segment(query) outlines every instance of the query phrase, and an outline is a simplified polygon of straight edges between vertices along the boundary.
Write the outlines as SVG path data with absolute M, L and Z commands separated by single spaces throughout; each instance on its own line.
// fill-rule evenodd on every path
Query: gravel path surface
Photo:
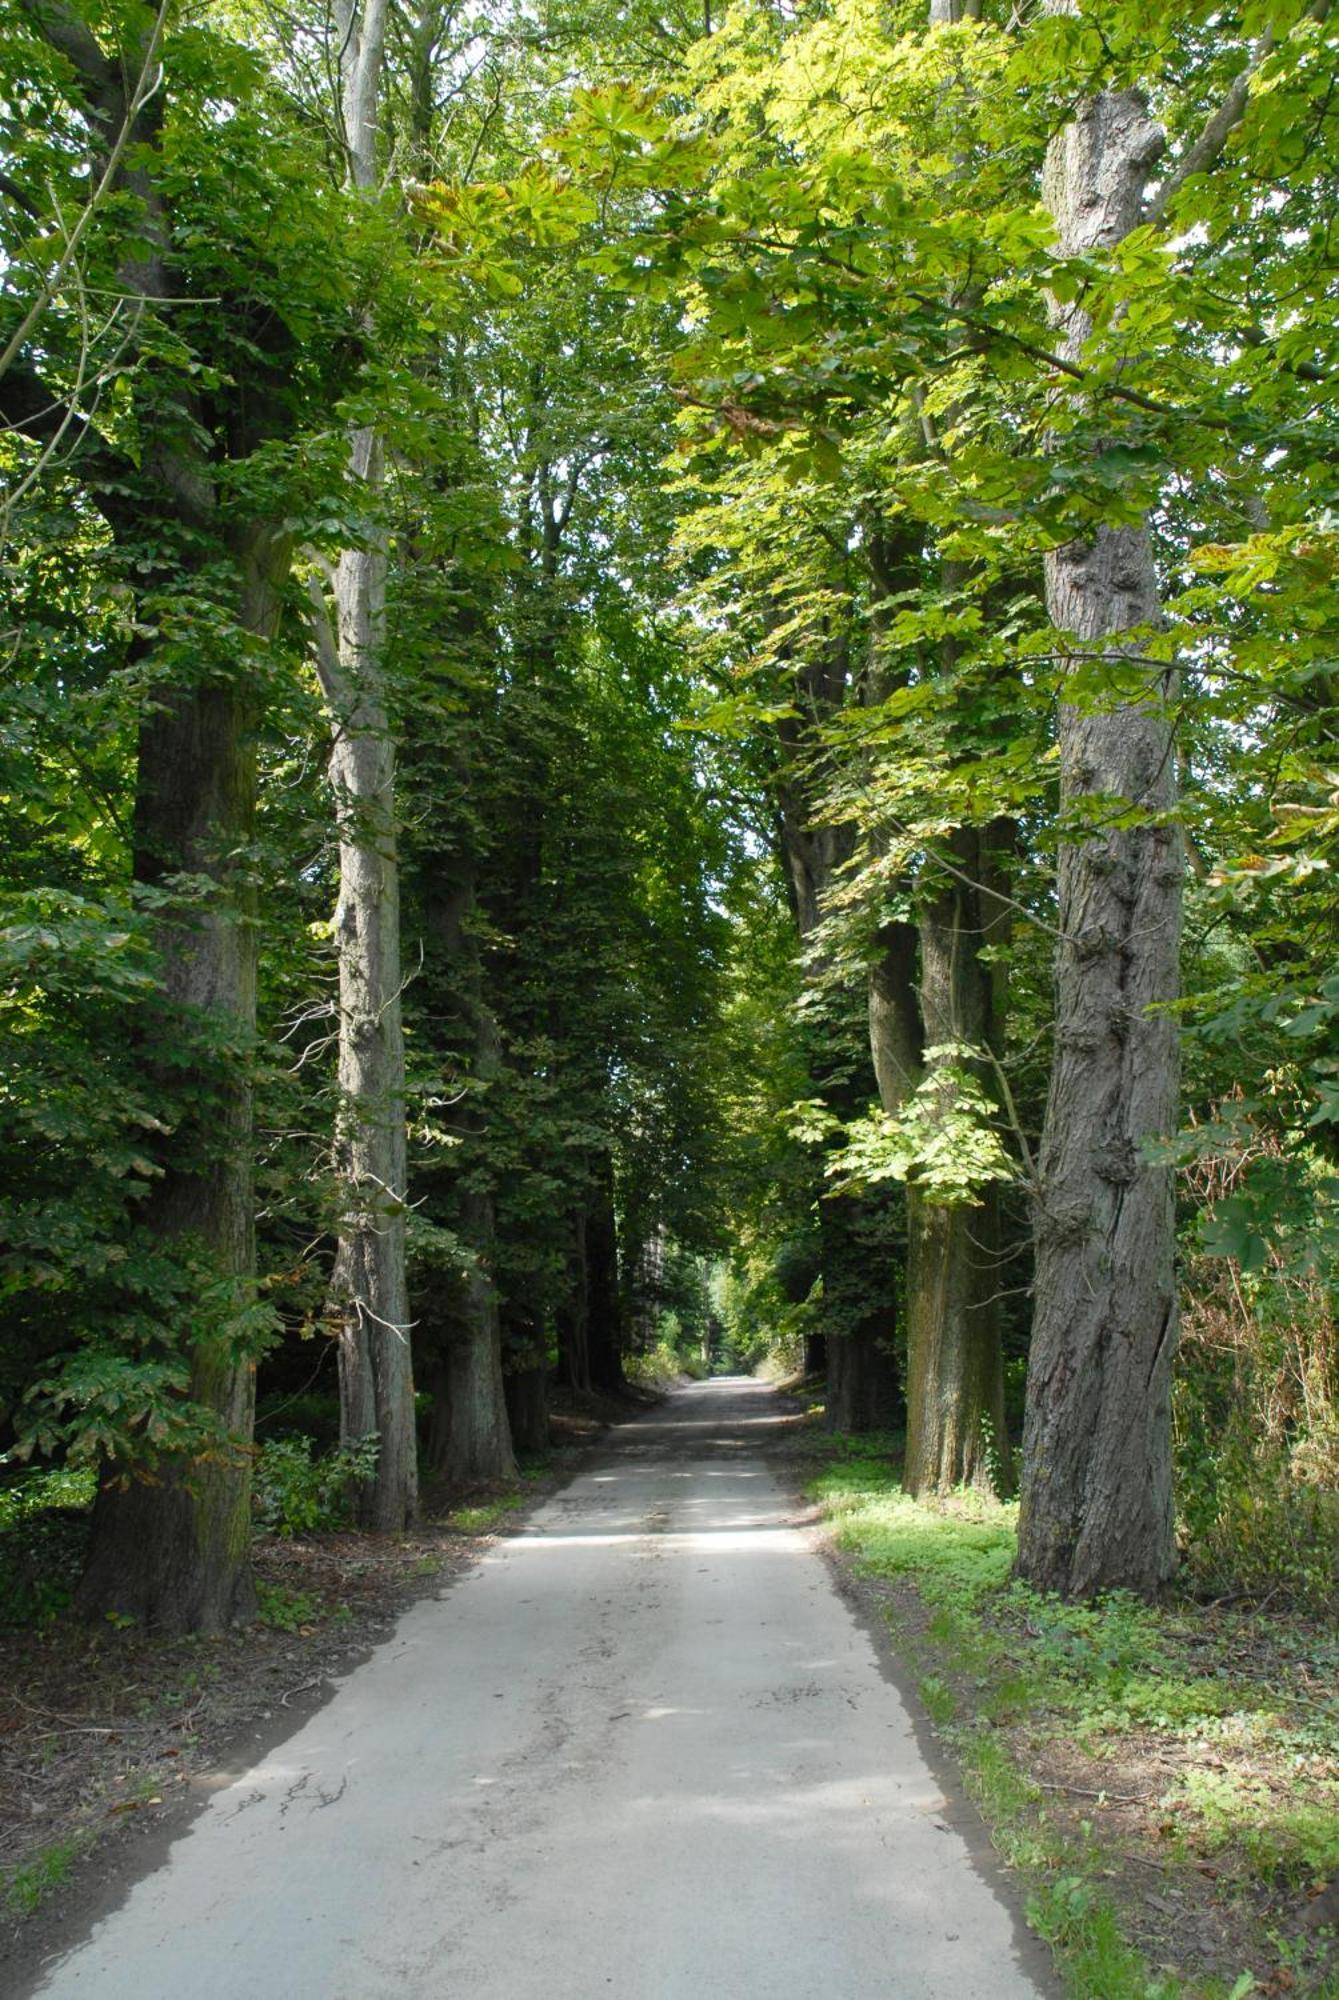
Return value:
M 392 2000 L 655 2000 L 1038 2000 L 1034 1957 L 953 1822 L 900 1697 L 758 1449 L 778 1424 L 778 1398 L 760 1383 L 720 1379 L 678 1390 L 647 1416 L 617 1428 L 588 1470 L 439 1598 L 422 1602 L 290 1740 L 220 1791 L 154 1872 L 33 1990 L 49 2000 Z

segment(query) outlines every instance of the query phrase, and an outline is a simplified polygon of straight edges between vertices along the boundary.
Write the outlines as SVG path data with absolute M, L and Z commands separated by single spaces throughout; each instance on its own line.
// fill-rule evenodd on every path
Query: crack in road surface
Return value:
M 694 1384 L 614 1433 L 585 1474 L 480 1562 L 475 1587 L 422 1602 L 292 1738 L 215 1797 L 160 1865 L 32 1990 L 46 2000 L 429 2000 L 959 2000 L 1037 2000 L 1050 1984 L 996 1888 L 979 1869 L 873 1647 L 757 1451 L 780 1420 L 777 1398 L 764 1385 L 736 1380 Z

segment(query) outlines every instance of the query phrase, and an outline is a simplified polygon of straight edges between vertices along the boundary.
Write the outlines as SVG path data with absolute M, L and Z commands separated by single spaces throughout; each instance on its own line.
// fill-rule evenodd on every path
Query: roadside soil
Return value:
M 570 1481 L 608 1427 L 656 1399 L 633 1389 L 625 1402 L 598 1397 L 565 1398 L 554 1414 L 547 1463 L 518 1489 L 425 1490 L 422 1522 L 410 1533 L 393 1539 L 346 1532 L 259 1538 L 253 1555 L 263 1621 L 217 1639 L 158 1640 L 132 1630 L 90 1629 L 63 1615 L 34 1630 L 0 1633 L 0 1988 L 8 1984 L 4 1968 L 32 1968 L 97 1913 L 122 1881 L 162 1851 L 242 1760 L 248 1764 L 291 1733 L 327 1699 L 332 1681 L 349 1673 L 390 1630 L 403 1610 L 471 1565 L 490 1542 L 519 1528 L 543 1501 Z M 504 1503 L 486 1527 L 462 1524 L 492 1514 L 497 1501 Z

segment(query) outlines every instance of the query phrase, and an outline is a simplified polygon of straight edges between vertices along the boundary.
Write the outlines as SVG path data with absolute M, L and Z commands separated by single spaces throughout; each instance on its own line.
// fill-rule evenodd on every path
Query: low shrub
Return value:
M 314 1456 L 313 1439 L 302 1434 L 266 1441 L 256 1452 L 253 1479 L 253 1518 L 260 1529 L 280 1536 L 335 1529 L 349 1525 L 351 1488 L 373 1476 L 377 1460 L 378 1440 L 374 1434 L 351 1445 Z

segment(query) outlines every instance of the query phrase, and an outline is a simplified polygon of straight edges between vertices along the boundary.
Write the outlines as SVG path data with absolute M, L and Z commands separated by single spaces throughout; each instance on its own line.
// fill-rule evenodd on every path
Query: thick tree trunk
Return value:
M 454 1486 L 514 1480 L 517 1471 L 507 1411 L 502 1362 L 497 1295 L 487 1268 L 492 1249 L 492 1197 L 475 1195 L 466 1197 L 462 1227 L 477 1259 L 463 1281 L 461 1310 L 449 1328 L 440 1373 L 441 1422 L 436 1427 L 435 1468 Z
M 1174 1555 L 1171 1479 L 1170 1371 L 1177 1331 L 1171 1170 L 1146 1160 L 1145 1145 L 1174 1128 L 1177 1105 L 1177 1036 L 1167 1008 L 1177 997 L 1183 852 L 1175 824 L 1176 762 L 1165 696 L 1151 665 L 1147 698 L 1098 711 L 1066 704 L 1060 718 L 1062 804 L 1070 814 L 1092 802 L 1092 830 L 1066 839 L 1060 850 L 1055 1055 L 1040 1162 L 1036 1218 L 1036 1308 L 1029 1370 L 1018 1571 L 1031 1582 L 1077 1597 L 1116 1586 L 1151 1594 L 1172 1574 Z M 1141 219 L 1144 184 L 1163 139 L 1137 95 L 1122 91 L 1087 100 L 1050 147 L 1046 192 L 1066 251 L 1118 244 Z M 1139 642 L 1119 636 L 1158 623 L 1161 609 L 1150 537 L 1144 526 L 1122 526 L 1061 548 L 1046 560 L 1047 605 L 1055 626 L 1072 636 L 1077 652 L 1120 651 L 1137 660 Z M 1057 312 L 1068 354 L 1079 354 L 1089 329 L 1080 312 Z M 1130 827 L 1110 823 L 1132 808 L 1151 821 Z
M 472 921 L 476 905 L 476 867 L 470 855 L 428 857 L 427 914 L 436 975 L 451 979 L 452 1004 L 465 1028 L 463 1053 L 470 1083 L 451 1119 L 463 1152 L 456 1172 L 459 1183 L 459 1233 L 472 1258 L 470 1269 L 434 1302 L 434 1315 L 441 1323 L 441 1355 L 434 1379 L 434 1418 L 430 1450 L 433 1468 L 454 1485 L 513 1478 L 516 1470 L 505 1395 L 499 1310 L 493 1272 L 496 1239 L 496 1208 L 491 1171 L 482 1150 L 486 1114 L 481 1105 L 501 1063 L 498 1025 L 485 996 L 483 963 Z
M 164 1631 L 212 1633 L 255 1610 L 248 1563 L 253 1367 L 228 1325 L 254 1304 L 250 1078 L 235 1072 L 209 1108 L 213 1146 L 204 1146 L 199 1126 L 173 1135 L 163 1147 L 163 1174 L 141 1213 L 149 1227 L 174 1244 L 197 1250 L 231 1296 L 210 1327 L 183 1328 L 192 1397 L 213 1415 L 237 1449 L 155 1467 L 153 1484 L 137 1482 L 135 1465 L 104 1467 L 76 1606 L 90 1619 L 117 1612 Z M 228 1042 L 245 1045 L 255 1029 L 255 936 L 252 892 L 245 877 L 256 802 L 254 719 L 240 677 L 158 688 L 139 731 L 134 850 L 135 878 L 167 894 L 154 919 L 166 996 L 217 1022 Z M 239 624 L 257 637 L 271 637 L 291 546 L 268 522 L 219 527 L 215 467 L 200 406 L 169 370 L 139 406 L 137 467 L 121 466 L 116 488 L 97 499 L 147 589 L 175 590 L 195 563 L 216 559 L 226 544 L 239 573 Z M 24 11 L 77 80 L 71 99 L 87 124 L 91 154 L 111 167 L 107 152 L 128 141 L 114 174 L 115 189 L 140 205 L 140 221 L 120 274 L 126 296 L 151 304 L 177 295 L 171 215 L 157 180 L 164 93 L 146 87 L 154 71 L 159 29 L 146 14 L 137 45 L 130 25 L 112 57 L 82 21 L 64 9 L 29 4 Z M 258 371 L 248 409 L 232 406 L 229 443 L 240 458 L 258 443 L 258 428 L 275 420 L 271 383 Z M 215 886 L 208 902 L 173 906 L 170 885 L 179 875 L 205 878 Z
M 504 1379 L 506 1401 L 513 1446 L 517 1452 L 532 1455 L 543 1453 L 549 1445 L 549 1379 L 547 1367 L 541 1363 L 505 1374 Z
M 512 1443 L 516 1453 L 542 1453 L 549 1443 L 549 1377 L 543 1328 L 536 1323 L 532 1314 L 512 1304 L 504 1313 L 503 1364 L 505 1399 Z
M 1002 1492 L 1011 1484 L 997 1301 L 1000 1285 L 999 1203 L 994 1186 L 984 1189 L 977 1205 L 950 1205 L 930 1199 L 912 1180 L 908 1186 L 908 1421 L 904 1487 L 912 1495 L 971 1485 Z M 982 953 L 1008 936 L 1007 905 L 998 894 L 998 845 L 1008 833 L 1001 827 L 985 831 L 962 827 L 951 842 L 954 869 L 921 912 L 920 1008 L 927 1082 L 962 1059 L 951 1052 L 956 1045 L 1001 1054 L 1002 1024 L 998 973 Z M 987 1065 L 972 1065 L 984 1086 L 994 1088 Z
M 255 892 L 246 879 L 256 802 L 256 749 L 251 702 L 240 680 L 180 691 L 162 698 L 140 729 L 135 828 L 135 880 L 166 887 L 177 874 L 209 878 L 217 894 L 201 907 L 164 908 L 155 930 L 168 998 L 210 1019 L 243 1045 L 254 1035 L 256 1015 Z M 190 1396 L 215 1416 L 235 1447 L 201 1459 L 159 1465 L 151 1485 L 115 1463 L 104 1468 L 76 1607 L 89 1619 L 117 1613 L 159 1631 L 212 1634 L 255 1614 L 255 1594 L 250 1572 L 250 1448 L 254 1407 L 254 1360 L 232 1340 L 226 1325 L 190 1344 Z M 197 1128 L 169 1142 L 164 1171 L 143 1213 L 148 1225 L 170 1242 L 197 1247 L 232 1292 L 234 1314 L 253 1305 L 255 1277 L 251 1081 L 240 1073 L 225 1081 L 208 1111 L 208 1146 Z M 288 541 L 264 524 L 233 537 L 242 583 L 241 622 L 262 639 L 272 636 L 291 549 Z
M 597 1186 L 587 1213 L 585 1236 L 586 1265 L 587 1345 L 591 1388 L 607 1394 L 617 1394 L 626 1387 L 622 1364 L 624 1335 L 619 1282 L 617 1240 L 612 1161 L 605 1154 L 597 1167 Z
M 587 1392 L 591 1389 L 589 1334 L 589 1276 L 587 1252 L 587 1218 L 584 1210 L 577 1210 L 572 1219 L 572 1243 L 568 1266 L 568 1286 L 567 1297 L 557 1316 L 558 1352 L 558 1381 L 573 1390 Z

